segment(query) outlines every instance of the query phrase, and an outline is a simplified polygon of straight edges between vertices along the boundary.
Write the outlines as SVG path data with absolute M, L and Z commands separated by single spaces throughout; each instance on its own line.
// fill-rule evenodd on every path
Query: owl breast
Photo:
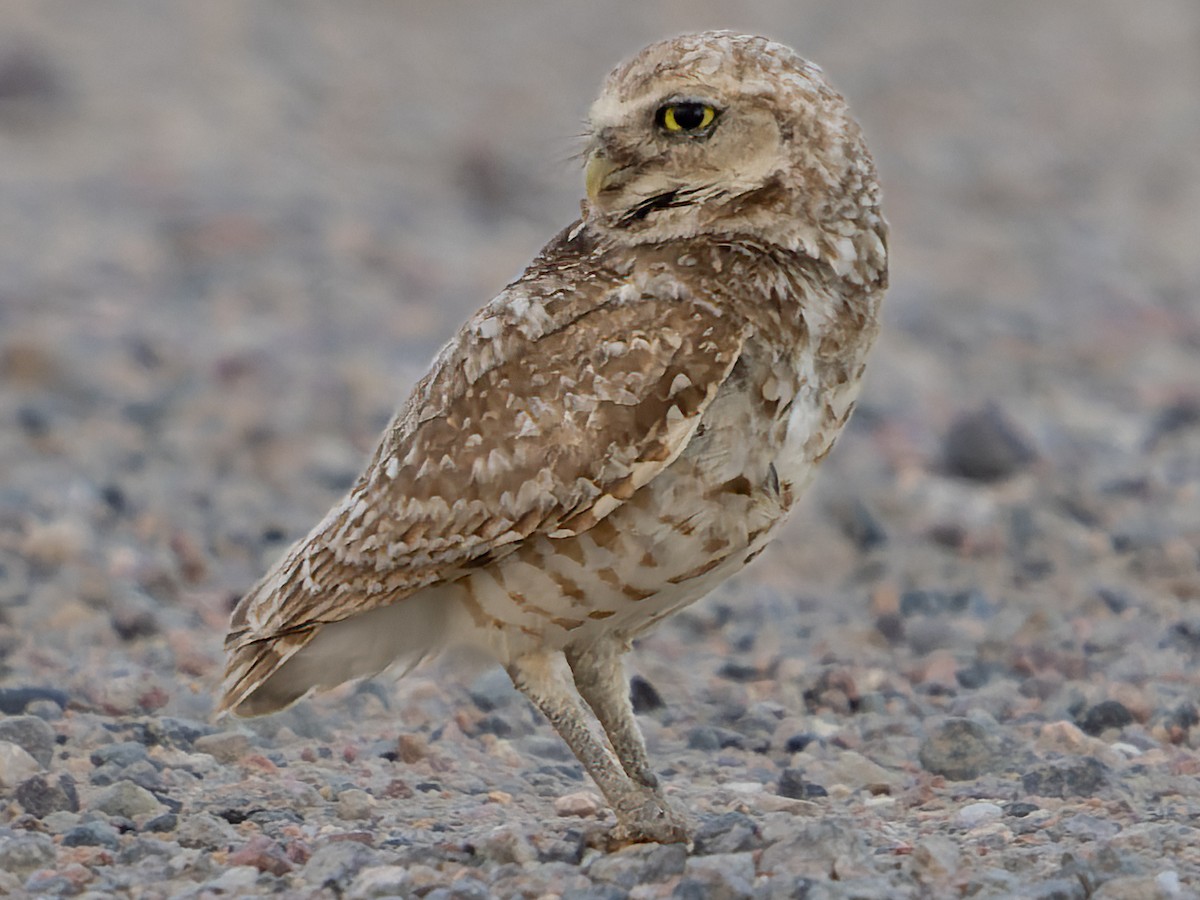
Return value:
M 567 538 L 538 537 L 505 558 L 476 571 L 457 583 L 472 639 L 502 659 L 516 657 L 533 645 L 584 646 L 603 634 L 635 637 L 672 613 L 702 597 L 753 559 L 774 535 L 810 478 L 814 463 L 808 455 L 818 446 L 798 430 L 821 420 L 818 394 L 800 390 L 798 374 L 778 370 L 775 354 L 753 341 L 707 410 L 686 449 L 667 469 L 589 531 Z M 782 396 L 771 398 L 772 384 L 783 378 Z

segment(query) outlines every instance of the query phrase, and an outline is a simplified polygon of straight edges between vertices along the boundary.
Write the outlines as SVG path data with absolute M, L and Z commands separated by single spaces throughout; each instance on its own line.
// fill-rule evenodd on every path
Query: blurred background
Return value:
M 985 579 L 981 556 L 1035 580 L 1055 571 L 1054 596 L 1106 570 L 1116 581 L 1161 571 L 1176 599 L 1195 599 L 1200 405 L 1200 6 L 1192 0 L 1013 2 L 790 0 L 589 4 L 124 0 L 5 0 L 0 15 L 0 585 L 10 647 L 35 630 L 55 666 L 84 666 L 66 644 L 164 635 L 182 672 L 210 673 L 229 603 L 352 482 L 378 434 L 437 348 L 577 213 L 583 178 L 574 156 L 587 107 L 606 71 L 650 41 L 682 31 L 721 27 L 769 34 L 820 64 L 850 101 L 877 156 L 892 228 L 893 288 L 860 413 L 784 543 L 747 577 L 782 590 L 845 591 L 864 603 L 863 579 L 902 588 L 934 579 Z M 1140 548 L 1151 555 L 1140 569 L 1104 558 Z M 886 543 L 867 578 L 856 553 Z M 1073 529 L 1062 549 L 1040 538 L 1057 527 Z M 202 624 L 198 641 L 179 636 Z

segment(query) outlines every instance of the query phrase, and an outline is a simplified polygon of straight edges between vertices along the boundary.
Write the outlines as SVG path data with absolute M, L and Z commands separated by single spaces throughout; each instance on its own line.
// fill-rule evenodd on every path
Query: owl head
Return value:
M 884 235 L 875 171 L 858 126 L 850 116 L 843 98 L 830 87 L 820 70 L 787 47 L 764 38 L 723 32 L 685 35 L 651 45 L 610 73 L 588 117 L 585 220 L 611 240 L 630 245 L 700 236 L 741 237 L 807 253 L 841 270 L 862 262 L 864 255 L 883 254 Z M 852 246 L 857 241 L 878 242 L 878 247 Z

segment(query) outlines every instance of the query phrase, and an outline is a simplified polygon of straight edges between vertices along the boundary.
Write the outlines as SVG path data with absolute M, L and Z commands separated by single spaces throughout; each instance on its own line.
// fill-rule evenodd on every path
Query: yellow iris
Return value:
M 700 131 L 711 125 L 716 117 L 716 109 L 709 105 L 697 103 L 679 103 L 666 106 L 660 111 L 662 127 L 669 132 L 675 133 Z

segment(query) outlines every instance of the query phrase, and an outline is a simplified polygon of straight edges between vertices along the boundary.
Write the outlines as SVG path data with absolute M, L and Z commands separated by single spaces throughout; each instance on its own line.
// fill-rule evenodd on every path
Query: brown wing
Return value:
M 389 430 L 355 488 L 244 597 L 232 616 L 222 710 L 235 707 L 312 638 L 318 627 L 397 601 L 432 583 L 453 580 L 470 568 L 503 556 L 532 534 L 563 537 L 587 530 L 670 464 L 687 444 L 703 412 L 738 359 L 744 329 L 676 281 L 600 270 L 583 281 L 569 265 L 542 257 L 529 273 L 476 315 L 444 350 Z

